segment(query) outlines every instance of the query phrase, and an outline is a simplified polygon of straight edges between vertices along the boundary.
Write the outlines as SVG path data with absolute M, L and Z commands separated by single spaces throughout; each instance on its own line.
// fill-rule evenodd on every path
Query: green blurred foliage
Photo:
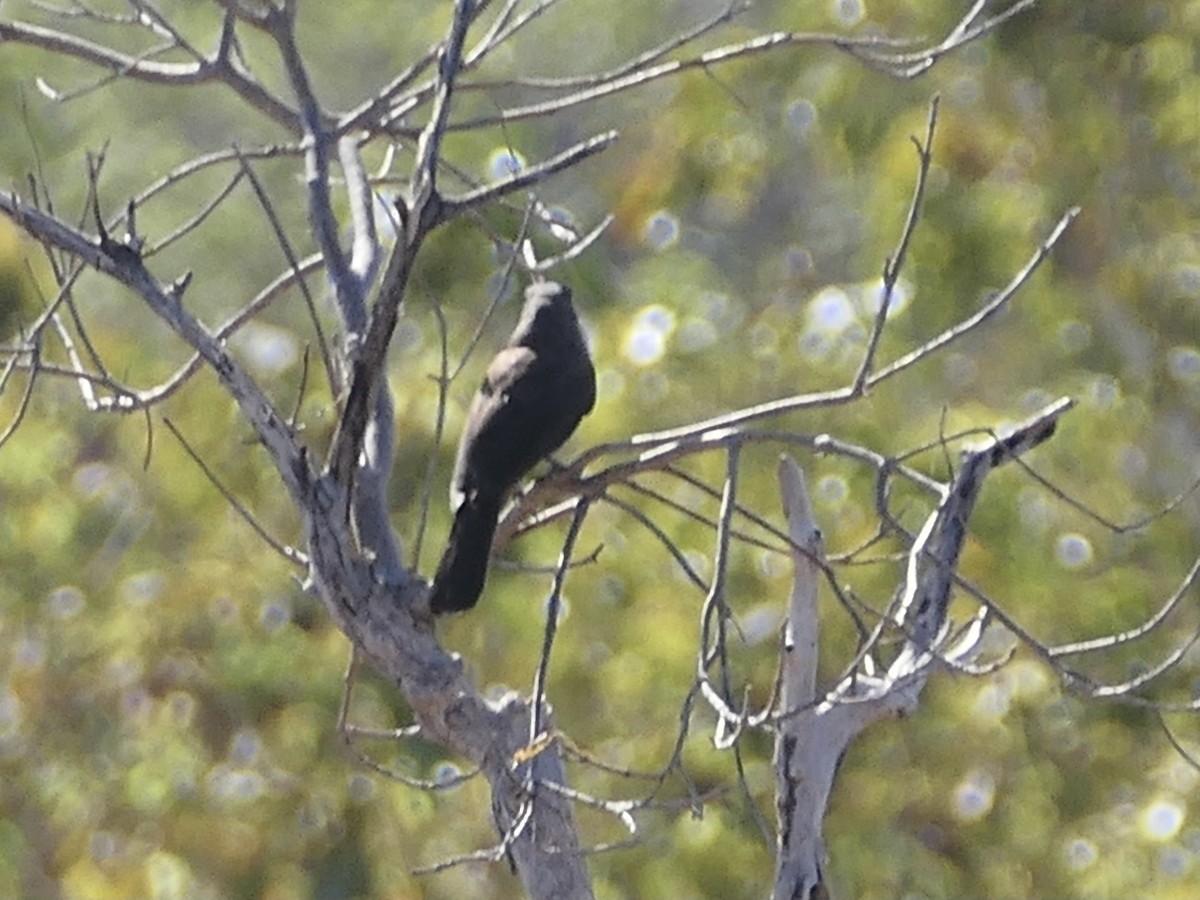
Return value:
M 566 269 L 594 339 L 601 399 L 571 448 L 695 420 L 766 399 L 845 384 L 860 359 L 871 294 L 904 220 L 931 95 L 943 98 L 927 200 L 880 358 L 890 361 L 968 314 L 1008 280 L 1069 205 L 1084 208 L 1050 262 L 991 325 L 876 390 L 866 402 L 778 423 L 899 453 L 949 433 L 1010 423 L 1060 394 L 1080 402 L 1032 462 L 1056 486 L 1110 520 L 1130 522 L 1158 509 L 1194 478 L 1200 433 L 1200 3 L 1190 0 L 1046 2 L 910 82 L 893 81 L 827 49 L 787 50 L 684 76 L 547 120 L 452 137 L 446 148 L 461 169 L 483 178 L 506 149 L 536 161 L 607 127 L 623 131 L 614 150 L 543 187 L 540 197 L 587 226 L 611 209 L 618 217 L 604 241 Z M 41 377 L 0 465 L 0 882 L 27 898 L 319 898 L 512 897 L 520 888 L 502 865 L 468 865 L 421 877 L 412 870 L 494 842 L 486 792 L 477 781 L 431 795 L 354 765 L 334 732 L 348 647 L 289 567 L 256 538 L 160 422 L 165 414 L 271 533 L 296 541 L 296 523 L 263 456 L 212 378 L 203 374 L 148 420 L 84 414 L 74 383 Z M 827 828 L 837 894 L 858 897 L 1187 897 L 1200 872 L 1195 770 L 1168 745 L 1152 712 L 1080 700 L 1022 652 L 992 676 L 936 678 L 916 716 L 872 729 L 846 757 Z M 596 507 L 580 540 L 597 561 L 572 573 L 549 686 L 560 726 L 582 750 L 614 766 L 651 771 L 668 760 L 692 673 L 701 595 L 643 524 L 612 506 Z M 1196 553 L 1198 508 L 1192 499 L 1146 529 L 1116 534 L 1014 469 L 996 475 L 977 510 L 963 569 L 1035 635 L 1054 643 L 1132 628 L 1172 592 Z M 79 217 L 85 199 L 84 152 L 107 146 L 100 201 L 109 215 L 161 174 L 206 151 L 286 143 L 288 136 L 215 84 L 176 90 L 116 82 L 56 105 L 37 92 L 35 75 L 68 92 L 95 82 L 89 67 L 9 44 L 0 48 L 0 109 L 9 125 L 2 168 L 14 186 L 35 171 L 66 219 Z M 511 325 L 518 292 L 509 288 L 450 395 L 444 440 L 435 442 L 440 303 L 453 353 L 467 344 L 503 265 L 480 227 L 464 221 L 442 231 L 427 245 L 396 340 L 392 374 L 400 434 L 393 522 L 411 553 L 430 454 L 440 463 L 420 566 L 427 573 L 448 523 L 442 499 L 453 445 L 482 362 Z M 696 818 L 677 779 L 662 789 L 675 806 L 643 815 L 641 845 L 591 859 L 600 898 L 764 896 L 773 859 L 747 804 L 771 820 L 770 740 L 754 734 L 743 744 L 748 801 L 729 755 L 711 749 L 712 718 L 697 709 L 684 755 L 696 788 L 716 795 Z M 321 100 L 340 110 L 359 102 L 437 40 L 449 4 L 302 4 L 301 38 Z M 486 78 L 598 71 L 700 19 L 703 3 L 625 4 L 578 0 L 558 6 L 488 64 Z M 260 206 L 243 181 L 197 234 L 150 257 L 163 280 L 196 271 L 186 302 L 209 323 L 220 323 L 287 266 Z M 528 689 L 537 661 L 546 578 L 496 569 L 481 609 L 442 628 L 488 690 Z M 334 425 L 309 314 L 292 290 L 231 342 L 285 410 L 294 406 L 311 363 L 298 421 L 320 451 Z M 780 28 L 905 35 L 942 33 L 967 4 L 943 0 L 762 2 L 725 32 L 726 41 Z M 156 384 L 188 360 L 186 349 L 116 286 L 85 273 L 75 296 L 97 349 L 137 386 Z M 756 704 L 767 702 L 789 565 L 779 554 L 737 544 L 729 591 L 743 635 L 733 650 L 736 677 Z M 874 535 L 873 475 L 843 459 L 803 457 L 831 553 L 852 551 Z M 5 224 L 0 229 L 0 325 L 6 338 L 32 321 L 54 294 L 44 261 Z M 153 242 L 189 220 L 237 173 L 227 164 L 165 191 L 139 208 L 139 227 Z M 297 255 L 311 254 L 300 160 L 285 153 L 253 162 Z M 1088 671 L 1113 681 L 1139 674 L 1197 627 L 1191 606 L 1147 639 L 1107 655 Z M 628 489 L 613 492 L 665 527 L 703 578 L 711 575 L 712 529 Z M 444 778 L 458 766 L 429 744 L 378 740 L 363 745 L 380 764 L 417 778 Z M 387 730 L 411 721 L 395 690 L 365 672 L 349 706 L 351 722 Z M 776 444 L 746 447 L 740 499 L 777 523 Z M 882 608 L 899 576 L 885 545 L 876 563 L 843 570 L 857 597 Z M 824 609 L 823 677 L 834 679 L 853 646 L 853 628 L 831 598 Z M 217 16 L 208 3 L 161 4 L 198 47 L 214 47 Z M 640 796 L 649 786 L 576 764 L 573 783 L 598 796 Z M 666 500 L 716 515 L 717 499 L 675 477 L 642 481 Z M 260 35 L 242 33 L 243 46 L 264 84 L 282 85 L 277 59 Z M 459 93 L 461 116 L 491 115 L 516 92 L 502 88 Z M 1184 702 L 1194 695 L 1199 661 L 1192 651 L 1157 697 Z M 545 531 L 512 546 L 512 559 L 546 565 L 561 535 Z M 622 840 L 611 818 L 581 811 L 587 841 Z M 719 487 L 725 459 L 712 455 L 680 467 Z M 898 489 L 896 510 L 916 526 L 929 499 Z M 20 376 L 0 396 L 4 423 L 24 407 Z M 910 463 L 942 477 L 951 461 L 936 447 Z M 511 236 L 520 211 L 493 210 L 487 226 Z M 1200 739 L 1193 716 L 1168 719 L 1189 747 Z M 134 51 L 120 27 L 88 33 Z M 307 280 L 322 311 L 323 278 Z

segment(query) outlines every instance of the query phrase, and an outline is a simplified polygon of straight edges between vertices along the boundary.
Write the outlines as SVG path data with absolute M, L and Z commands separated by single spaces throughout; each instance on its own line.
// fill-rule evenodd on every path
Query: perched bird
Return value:
M 506 346 L 492 359 L 468 413 L 459 444 L 451 485 L 452 529 L 431 588 L 430 607 L 435 615 L 469 610 L 477 603 L 485 582 L 492 541 L 504 499 L 513 486 L 538 461 L 557 449 L 573 432 L 583 416 L 593 408 L 596 394 L 594 369 L 567 286 L 546 282 L 528 286 L 520 318 Z

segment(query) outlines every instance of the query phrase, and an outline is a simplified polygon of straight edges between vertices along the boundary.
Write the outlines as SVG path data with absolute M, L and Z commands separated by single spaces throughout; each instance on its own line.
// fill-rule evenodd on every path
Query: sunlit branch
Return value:
M 1038 0 L 1018 0 L 1008 8 L 987 19 L 976 22 L 989 0 L 976 0 L 970 11 L 965 15 L 943 41 L 934 46 L 911 53 L 898 53 L 891 56 L 882 55 L 878 58 L 860 55 L 850 47 L 848 51 L 868 64 L 880 64 L 884 70 L 899 77 L 911 79 L 923 74 L 945 56 L 990 33 L 1009 20 L 1034 6 Z
M 133 199 L 137 207 L 144 207 L 149 200 L 166 190 L 209 168 L 226 163 L 297 156 L 304 152 L 299 144 L 279 144 L 255 148 L 246 148 L 236 147 L 199 156 L 176 167 L 140 191 Z M 116 228 L 123 219 L 118 218 L 108 222 L 109 228 Z
M 302 276 L 320 270 L 325 261 L 318 253 L 297 262 L 296 267 L 279 275 L 252 300 L 212 333 L 219 342 L 226 340 L 250 320 L 265 309 Z M 204 358 L 196 353 L 168 379 L 155 387 L 143 390 L 122 389 L 120 396 L 113 398 L 97 398 L 97 408 L 104 411 L 118 411 L 123 412 L 145 408 L 162 402 L 182 388 L 201 367 Z
M 719 714 L 718 738 L 723 732 L 726 721 L 738 722 L 741 716 L 729 709 L 732 687 L 730 677 L 727 642 L 727 624 L 731 614 L 726 595 L 733 515 L 735 507 L 741 445 L 733 442 L 728 449 L 726 470 L 713 557 L 714 575 L 700 613 L 700 635 L 697 647 L 697 661 L 696 676 L 700 684 L 702 695 Z M 720 691 L 713 690 L 708 670 L 715 662 L 719 662 Z
M 891 363 L 869 378 L 866 384 L 870 387 L 894 376 L 976 329 L 1003 309 L 1047 258 L 1069 225 L 1081 211 L 1079 207 L 1073 207 L 1064 214 L 1024 267 L 1016 273 L 1009 283 L 976 313 L 912 351 Z
M 305 494 L 309 478 L 308 467 L 285 423 L 266 396 L 220 341 L 207 331 L 197 318 L 157 283 L 146 269 L 136 251 L 126 245 L 90 239 L 75 229 L 8 194 L 0 194 L 0 210 L 37 240 L 69 254 L 130 288 L 187 343 L 204 357 L 240 408 L 270 454 L 283 481 L 295 499 Z
M 1095 639 L 1048 647 L 1048 653 L 1051 658 L 1059 658 L 1105 650 L 1137 640 L 1155 631 L 1181 603 L 1200 577 L 1200 558 L 1193 564 L 1174 593 L 1165 601 L 1161 607 L 1137 627 Z
M 936 96 L 930 104 L 924 144 L 914 139 L 919 161 L 917 178 L 907 217 L 896 249 L 884 264 L 878 311 L 857 373 L 852 382 L 852 391 L 857 393 L 862 391 L 873 368 L 875 357 L 893 301 L 895 288 L 906 260 L 909 246 L 920 217 L 927 179 L 932 160 L 932 145 L 936 127 L 939 101 Z
M 352 356 L 351 387 L 330 453 L 327 467 L 339 484 L 348 486 L 353 468 L 360 455 L 375 394 L 382 380 L 387 351 L 398 320 L 400 307 L 407 291 L 409 275 L 417 252 L 427 234 L 438 223 L 442 199 L 436 187 L 441 145 L 450 113 L 450 102 L 459 72 L 462 49 L 473 7 L 471 0 L 456 0 L 450 27 L 439 58 L 437 87 L 430 119 L 419 135 L 403 230 L 398 236 L 383 274 L 379 294 L 373 306 L 365 335 Z
M 586 159 L 608 148 L 617 138 L 617 132 L 610 131 L 578 144 L 536 165 L 532 166 L 499 181 L 458 197 L 448 197 L 441 203 L 434 223 L 439 224 L 465 212 L 489 204 L 504 196 L 532 186 L 559 172 L 576 165 Z
M 295 41 L 295 9 L 293 4 L 287 4 L 267 15 L 265 26 L 275 42 L 283 61 L 290 85 L 299 102 L 305 152 L 305 174 L 310 229 L 325 260 L 325 267 L 340 308 L 364 305 L 363 284 L 349 275 L 348 262 L 339 242 L 337 221 L 333 211 L 330 189 L 330 146 L 333 139 L 326 127 L 325 116 L 315 95 L 305 64 Z M 318 336 L 329 379 L 336 392 L 339 379 L 333 368 L 323 336 L 318 328 Z
M 0 21 L 0 42 L 20 43 L 39 48 L 60 56 L 70 57 L 111 71 L 114 77 L 128 78 L 153 84 L 173 86 L 186 86 L 218 81 L 226 84 L 253 107 L 293 133 L 298 133 L 297 114 L 269 92 L 238 65 L 229 52 L 230 42 L 223 36 L 219 50 L 213 57 L 203 61 L 184 63 L 157 62 L 125 54 L 95 42 L 59 31 L 25 23 Z M 59 93 L 50 88 L 52 97 Z
M 10 421 L 0 434 L 0 450 L 6 445 L 24 420 L 29 409 L 40 368 L 39 361 L 39 350 L 35 344 L 28 351 L 29 359 L 26 365 L 27 373 L 25 384 Z M 0 393 L 18 369 L 17 361 L 18 357 L 14 355 L 6 364 L 0 376 Z
M 900 373 L 978 328 L 1008 304 L 1045 260 L 1080 210 L 1076 207 L 1068 211 L 1058 222 L 1027 263 L 987 305 L 972 316 L 949 328 L 919 347 L 886 366 L 867 379 L 866 385 L 868 389 Z M 854 398 L 855 393 L 852 385 L 830 391 L 785 397 L 668 430 L 634 435 L 627 443 L 633 446 L 651 446 L 692 439 L 714 432 L 718 433 L 759 420 L 802 410 L 810 410 L 843 404 Z M 600 445 L 582 456 L 578 462 L 586 462 L 608 451 L 607 445 Z
M 543 739 L 546 686 L 552 649 L 559 622 L 561 611 L 562 593 L 577 538 L 589 508 L 587 501 L 578 504 L 564 540 L 558 563 L 555 569 L 550 593 L 546 605 L 546 614 L 542 645 L 534 681 L 532 698 L 530 704 L 530 722 L 529 743 L 533 745 Z
M 339 160 L 345 178 L 352 226 L 352 242 L 349 269 L 360 285 L 354 296 L 359 303 L 355 308 L 344 310 L 342 315 L 348 319 L 347 332 L 361 333 L 365 327 L 367 315 L 365 301 L 367 289 L 376 274 L 380 259 L 380 241 L 375 212 L 375 194 L 364 166 L 358 142 L 349 136 L 338 139 Z

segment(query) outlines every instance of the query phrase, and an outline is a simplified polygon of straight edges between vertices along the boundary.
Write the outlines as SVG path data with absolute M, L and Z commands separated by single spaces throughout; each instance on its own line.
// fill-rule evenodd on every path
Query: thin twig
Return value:
M 533 686 L 529 742 L 532 746 L 543 737 L 543 714 L 550 657 L 561 611 L 562 592 L 567 573 L 571 566 L 571 559 L 577 538 L 590 505 L 585 501 L 578 505 L 563 543 L 546 606 L 546 619 L 541 650 Z
M 907 217 L 896 250 L 886 261 L 883 270 L 879 309 L 876 316 L 864 355 L 852 384 L 852 390 L 857 393 L 863 390 L 874 364 L 875 357 L 893 300 L 895 288 L 906 259 L 909 246 L 920 217 L 927 179 L 932 159 L 932 144 L 936 128 L 939 100 L 936 95 L 930 103 L 925 140 L 923 144 L 914 138 L 919 161 L 917 178 Z
M 163 422 L 179 442 L 183 449 L 235 511 L 267 545 L 289 562 L 302 568 L 306 568 L 308 564 L 307 555 L 275 539 L 257 520 L 253 515 L 221 481 L 190 444 L 171 420 L 164 417 Z
M 271 198 L 247 160 L 239 158 L 241 170 L 247 178 L 270 224 L 276 240 L 298 284 L 312 324 L 323 366 L 333 395 L 338 396 L 340 386 L 338 373 L 311 293 L 300 269 L 300 263 L 277 214 Z M 329 266 L 329 256 L 323 254 L 325 265 Z

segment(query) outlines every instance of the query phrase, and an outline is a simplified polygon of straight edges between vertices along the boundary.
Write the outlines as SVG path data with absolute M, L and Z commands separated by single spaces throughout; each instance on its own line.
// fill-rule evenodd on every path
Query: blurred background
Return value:
M 451 135 L 445 152 L 470 179 L 488 180 L 612 127 L 622 132 L 615 148 L 538 188 L 539 199 L 585 230 L 613 211 L 616 221 L 592 251 L 555 272 L 572 287 L 594 344 L 601 398 L 563 455 L 637 432 L 672 427 L 767 399 L 846 385 L 860 360 L 885 263 L 903 227 L 932 96 L 942 98 L 926 204 L 879 357 L 886 364 L 970 314 L 1007 282 L 1071 205 L 1083 210 L 1047 264 L 997 320 L 848 407 L 783 418 L 772 427 L 838 436 L 895 455 L 967 428 L 1004 426 L 1064 394 L 1080 403 L 1030 462 L 1059 488 L 1118 524 L 1158 511 L 1197 476 L 1200 416 L 1200 4 L 1194 0 L 1046 0 L 912 81 L 895 80 L 827 47 L 790 48 L 695 72 L 547 117 Z M 438 794 L 410 789 L 354 764 L 334 730 L 349 647 L 289 566 L 252 533 L 159 421 L 167 414 L 224 482 L 283 541 L 300 539 L 282 490 L 233 405 L 205 372 L 147 417 L 86 414 L 73 381 L 41 377 L 19 428 L 0 453 L 0 884 L 26 898 L 513 898 L 521 889 L 501 863 L 418 877 L 412 870 L 495 842 L 485 786 L 477 781 Z M 1195 766 L 1172 747 L 1151 709 L 1084 700 L 1022 651 L 991 677 L 935 677 L 916 716 L 872 728 L 846 757 L 827 824 L 834 892 L 860 898 L 1189 897 L 1200 874 Z M 587 753 L 617 766 L 653 772 L 669 759 L 693 673 L 701 595 L 646 527 L 613 506 L 598 506 L 578 544 L 598 559 L 572 574 L 549 687 L 560 727 Z M 0 44 L 1 174 L 24 196 L 32 172 L 66 221 L 82 220 L 88 152 L 107 147 L 99 197 L 106 216 L 172 169 L 205 152 L 286 144 L 292 138 L 217 83 L 178 89 L 116 81 L 89 91 L 103 72 L 29 47 Z M 1039 638 L 1054 644 L 1136 627 L 1173 592 L 1200 551 L 1195 498 L 1144 528 L 1115 534 L 1010 466 L 987 483 L 962 570 Z M 424 249 L 392 353 L 399 436 L 392 519 L 411 560 L 428 460 L 439 462 L 419 569 L 428 576 L 449 524 L 444 495 L 458 429 L 485 362 L 513 325 L 521 285 L 500 286 L 504 260 L 488 236 L 517 234 L 521 200 L 439 231 Z M 730 755 L 711 748 L 712 717 L 697 711 L 684 758 L 699 789 L 718 792 L 698 819 L 682 808 L 644 813 L 639 846 L 591 858 L 599 898 L 756 898 L 769 892 L 773 856 L 750 807 L 773 822 L 770 736 L 745 739 L 746 797 Z M 575 0 L 554 6 L 491 58 L 456 97 L 455 120 L 483 118 L 543 96 L 503 79 L 602 72 L 720 11 L 720 3 Z M 319 99 L 333 110 L 353 108 L 441 37 L 449 3 L 300 3 L 300 37 Z M 243 180 L 197 232 L 149 257 L 163 282 L 194 269 L 185 303 L 210 325 L 222 322 L 288 266 L 261 208 Z M 537 661 L 548 578 L 495 568 L 479 610 L 442 627 L 487 690 L 529 690 Z M 950 0 L 761 1 L 700 43 L 705 49 L 785 29 L 937 40 L 969 6 Z M 281 405 L 323 449 L 334 425 L 330 395 L 316 373 L 311 320 L 293 288 L 230 342 Z M 188 360 L 184 346 L 126 293 L 92 273 L 74 291 L 90 338 L 116 378 L 145 389 Z M 740 626 L 736 671 L 757 704 L 767 701 L 791 568 L 784 554 L 739 543 L 729 593 Z M 806 468 L 830 554 L 852 552 L 874 534 L 873 472 L 846 460 L 795 451 Z M 57 290 L 40 252 L 0 221 L 0 336 L 14 338 Z M 194 216 L 237 174 L 227 162 L 163 191 L 139 208 L 139 230 L 154 243 Z M 309 255 L 302 160 L 286 153 L 252 161 L 298 254 Z M 1145 640 L 1086 667 L 1098 679 L 1131 678 L 1195 634 L 1199 617 L 1193 599 Z M 446 440 L 435 443 L 440 303 L 455 359 L 498 291 L 501 304 L 449 396 Z M 711 575 L 712 530 L 659 502 L 624 493 L 673 537 L 702 576 Z M 462 762 L 413 739 L 362 745 L 378 761 L 415 778 L 446 778 Z M 745 450 L 741 500 L 780 525 L 775 443 Z M 882 609 L 898 581 L 891 542 L 838 571 L 857 597 Z M 152 44 L 126 26 L 55 18 L 27 3 L 8 2 L 0 17 L 42 22 L 136 53 Z M 364 672 L 352 696 L 351 721 L 380 729 L 411 722 L 397 691 Z M 822 677 L 832 681 L 852 654 L 854 632 L 841 608 L 825 596 Z M 158 8 L 203 51 L 217 45 L 217 5 L 165 1 Z M 605 797 L 642 797 L 649 785 L 576 765 L 575 786 Z M 270 44 L 242 28 L 242 46 L 258 77 L 290 100 Z M 1151 699 L 1185 704 L 1195 696 L 1199 657 L 1192 651 Z M 552 564 L 562 534 L 549 528 L 508 548 L 512 560 Z M 698 488 L 666 476 L 644 484 L 711 516 L 717 503 Z M 579 813 L 589 843 L 622 838 L 613 819 Z M 1165 717 L 1183 746 L 1200 750 L 1195 714 Z M 717 453 L 682 468 L 718 488 L 725 460 Z M 935 447 L 910 463 L 944 479 L 954 454 Z M 918 526 L 930 501 L 914 492 L 894 504 L 905 524 Z M 0 396 L 5 423 L 23 406 L 19 377 Z M 77 97 L 53 103 L 38 82 Z

